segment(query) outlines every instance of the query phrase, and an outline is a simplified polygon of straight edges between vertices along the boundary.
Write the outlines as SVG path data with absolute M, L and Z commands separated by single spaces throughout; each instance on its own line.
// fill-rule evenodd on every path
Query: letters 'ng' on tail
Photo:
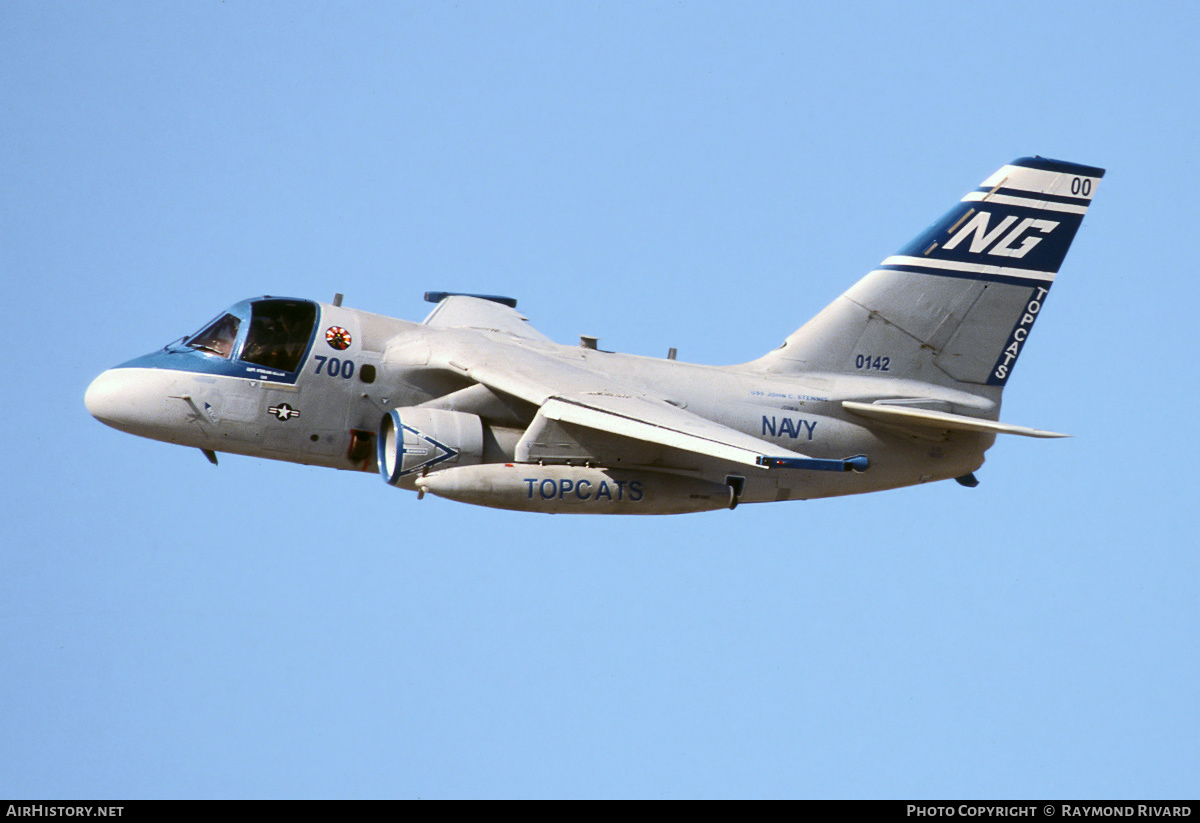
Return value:
M 874 270 L 793 335 L 782 348 L 757 361 L 772 371 L 860 372 L 885 365 L 891 377 L 909 377 L 942 384 L 964 383 L 1004 387 L 1103 175 L 1104 169 L 1030 156 L 1004 166 L 967 195 L 941 219 Z

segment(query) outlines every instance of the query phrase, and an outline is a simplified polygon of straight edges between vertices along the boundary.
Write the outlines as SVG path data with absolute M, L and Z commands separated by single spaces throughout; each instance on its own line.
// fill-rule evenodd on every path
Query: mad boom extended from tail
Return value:
M 122 431 L 199 448 L 215 463 L 217 451 L 378 473 L 393 486 L 478 505 L 538 512 L 652 514 L 694 512 L 762 502 L 853 494 L 951 478 L 969 487 L 996 435 L 1062 436 L 998 421 L 1001 395 L 1104 172 L 1098 168 L 1034 157 L 1004 166 L 896 255 L 889 257 L 772 352 L 748 364 L 715 367 L 601 351 L 589 337 L 576 346 L 557 345 L 531 327 L 511 298 L 438 292 L 425 295 L 438 305 L 421 325 L 306 299 L 266 297 L 239 302 L 194 335 L 101 374 L 86 392 L 87 407 L 100 420 Z

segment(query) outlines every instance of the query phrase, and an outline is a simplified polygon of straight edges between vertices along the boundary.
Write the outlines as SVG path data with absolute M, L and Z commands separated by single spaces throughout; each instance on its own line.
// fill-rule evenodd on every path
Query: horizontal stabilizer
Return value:
M 894 424 L 929 428 L 1017 435 L 1040 438 L 1061 438 L 1069 435 L 1007 424 L 957 414 L 886 404 L 871 404 L 847 400 L 842 402 L 842 406 L 855 414 Z

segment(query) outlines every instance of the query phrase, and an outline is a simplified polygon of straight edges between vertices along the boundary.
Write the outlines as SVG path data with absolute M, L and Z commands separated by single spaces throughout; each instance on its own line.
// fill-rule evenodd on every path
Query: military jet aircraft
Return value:
M 1000 168 L 919 236 L 876 268 L 768 354 L 740 366 L 710 366 L 603 351 L 587 336 L 576 345 L 558 345 L 532 327 L 509 297 L 438 292 L 425 294 L 436 306 L 420 325 L 331 303 L 267 296 L 237 303 L 190 336 L 102 373 L 87 390 L 85 403 L 95 418 L 121 431 L 200 449 L 215 464 L 220 451 L 372 473 L 399 488 L 489 507 L 549 513 L 669 514 L 735 508 L 737 504 L 844 496 L 952 478 L 969 487 L 997 434 L 1060 437 L 1052 432 L 998 422 L 1001 395 L 1105 170 L 1041 157 L 1024 157 Z

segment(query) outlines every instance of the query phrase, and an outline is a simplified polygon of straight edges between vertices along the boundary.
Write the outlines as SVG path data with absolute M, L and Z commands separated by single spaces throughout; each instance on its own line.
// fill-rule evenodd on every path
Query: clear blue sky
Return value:
M 0 596 L 0 797 L 493 796 L 1192 797 L 1200 793 L 1200 555 L 1197 536 L 1197 264 L 1200 14 L 1193 3 L 138 3 L 8 2 L 0 6 L 0 260 L 8 316 Z M 575 518 L 489 511 L 396 491 L 374 477 L 227 456 L 213 469 L 198 452 L 122 435 L 89 418 L 82 393 L 98 372 L 192 331 L 233 301 L 265 293 L 317 298 L 417 320 L 428 288 L 513 294 L 538 328 L 565 343 L 591 333 L 607 348 L 712 363 L 739 363 L 766 352 L 1003 163 L 1033 153 L 1109 169 L 1006 394 L 1005 421 L 1072 433 L 1070 441 L 1000 440 L 971 491 L 950 482 L 875 495 L 669 518 Z

